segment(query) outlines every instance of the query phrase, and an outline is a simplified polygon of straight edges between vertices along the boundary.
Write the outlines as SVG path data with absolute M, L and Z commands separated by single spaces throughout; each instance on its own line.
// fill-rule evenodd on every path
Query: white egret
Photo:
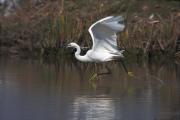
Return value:
M 118 59 L 121 61 L 124 68 L 128 75 L 132 76 L 132 73 L 127 71 L 126 67 L 123 62 L 120 58 L 121 58 L 125 57 L 123 55 L 124 50 L 119 50 L 117 43 L 117 33 L 123 31 L 125 27 L 125 26 L 123 23 L 124 20 L 122 16 L 118 16 L 114 17 L 115 16 L 108 16 L 110 17 L 106 17 L 96 22 L 90 26 L 89 31 L 90 34 L 92 38 L 92 42 L 93 44 L 91 49 L 87 51 L 87 52 L 84 56 L 80 55 L 81 51 L 81 49 L 79 45 L 73 42 L 67 45 L 70 47 L 76 48 L 75 56 L 77 60 L 84 62 L 97 62 L 95 63 L 101 62 L 105 62 Z M 109 71 L 109 70 L 106 65 L 107 70 Z
M 90 26 L 89 30 L 90 36 L 91 34 L 93 44 L 92 49 L 88 50 L 86 54 L 84 56 L 80 55 L 81 50 L 80 46 L 75 43 L 71 42 L 73 43 L 68 44 L 68 47 L 73 47 L 77 49 L 75 53 L 75 57 L 80 61 L 85 62 L 104 62 L 118 59 L 123 57 L 123 51 L 125 50 L 119 50 L 117 44 L 117 37 L 116 33 L 124 30 L 125 26 L 123 23 L 123 17 L 121 16 L 113 17 L 115 16 L 108 16 L 110 17 L 106 17 L 96 22 Z

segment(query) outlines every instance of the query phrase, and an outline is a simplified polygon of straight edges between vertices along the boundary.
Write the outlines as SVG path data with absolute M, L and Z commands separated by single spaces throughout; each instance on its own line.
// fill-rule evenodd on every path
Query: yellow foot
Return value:
M 90 77 L 89 81 L 93 81 L 96 80 L 96 79 L 98 75 L 96 72 L 95 74 L 93 74 L 91 78 Z
M 128 76 L 133 77 L 134 76 L 133 72 L 128 72 Z

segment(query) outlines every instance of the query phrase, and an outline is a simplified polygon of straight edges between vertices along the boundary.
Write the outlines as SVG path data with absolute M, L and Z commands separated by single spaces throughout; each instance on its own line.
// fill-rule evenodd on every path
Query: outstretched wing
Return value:
M 125 26 L 123 23 L 123 18 L 122 16 L 112 17 L 114 16 L 111 16 L 104 18 L 98 21 L 89 27 L 89 32 L 92 38 L 93 43 L 92 50 L 95 51 L 103 51 L 114 52 L 118 52 L 117 45 L 117 37 L 116 33 L 124 30 Z

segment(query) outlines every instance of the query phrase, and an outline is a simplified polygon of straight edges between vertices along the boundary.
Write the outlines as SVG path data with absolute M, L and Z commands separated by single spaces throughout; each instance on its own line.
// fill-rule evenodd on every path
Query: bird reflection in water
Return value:
M 104 98 L 108 96 L 104 95 L 101 95 L 103 96 L 96 96 L 92 98 L 90 98 L 87 96 L 80 96 L 75 98 L 73 104 L 73 119 L 71 120 L 93 120 L 106 120 L 115 119 L 115 107 L 111 98 Z

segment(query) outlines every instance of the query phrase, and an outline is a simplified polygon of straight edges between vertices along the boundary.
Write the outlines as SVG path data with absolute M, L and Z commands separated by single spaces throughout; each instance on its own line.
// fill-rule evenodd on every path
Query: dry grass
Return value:
M 180 32 L 180 14 L 179 7 L 176 6 L 177 3 L 180 4 L 179 2 L 171 2 L 161 1 L 161 3 L 157 2 L 153 0 L 146 1 L 142 1 L 128 0 L 120 0 L 122 1 L 114 0 L 113 1 L 107 0 L 104 1 L 100 0 L 95 2 L 92 0 L 81 0 L 75 1 L 69 0 L 65 1 L 61 0 L 56 0 L 52 1 L 46 0 L 41 4 L 37 6 L 29 3 L 21 9 L 17 10 L 16 15 L 7 18 L 1 17 L 0 22 L 0 45 L 1 47 L 0 54 L 7 53 L 19 54 L 22 53 L 32 53 L 38 56 L 44 54 L 50 53 L 46 51 L 52 51 L 50 54 L 55 52 L 54 50 L 58 52 L 60 48 L 64 48 L 66 44 L 72 41 L 77 42 L 83 46 L 91 46 L 91 40 L 90 36 L 88 32 L 88 28 L 92 23 L 101 18 L 110 15 L 123 15 L 125 18 L 125 23 L 127 27 L 126 34 L 119 34 L 119 45 L 125 49 L 137 49 L 136 55 L 139 51 L 139 50 L 146 54 L 152 51 L 174 52 L 175 48 L 176 42 L 177 37 Z M 154 16 L 149 19 L 149 17 L 152 13 Z

